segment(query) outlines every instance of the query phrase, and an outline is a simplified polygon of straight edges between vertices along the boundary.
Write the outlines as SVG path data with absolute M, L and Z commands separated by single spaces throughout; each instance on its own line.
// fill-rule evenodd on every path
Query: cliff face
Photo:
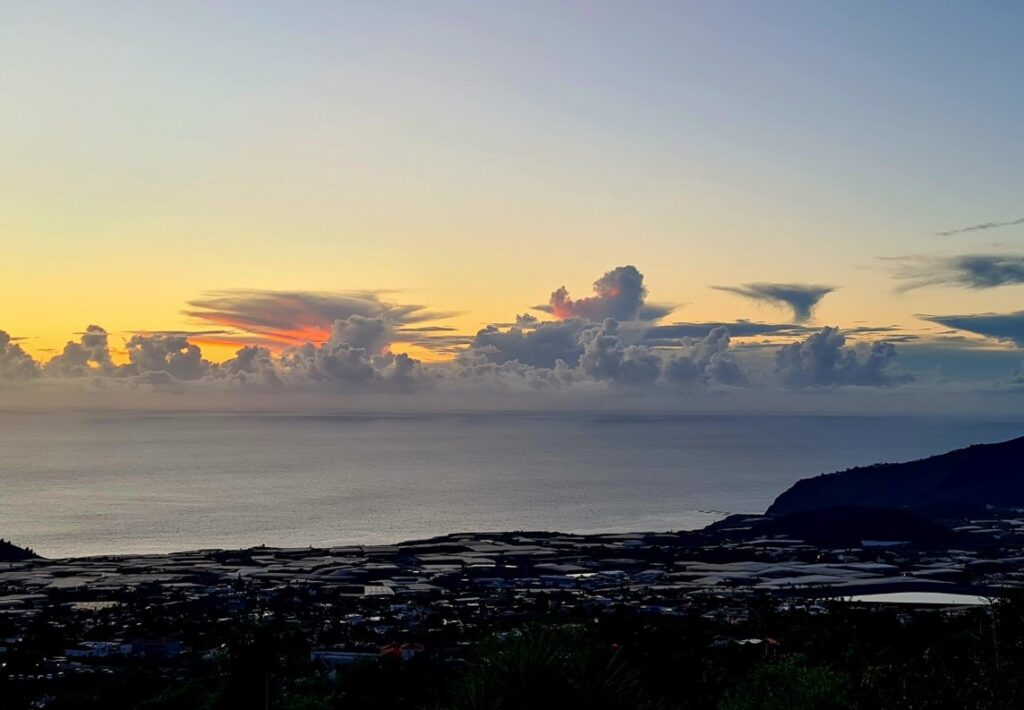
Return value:
M 0 562 L 10 562 L 28 559 L 38 558 L 39 556 L 30 549 L 18 547 L 3 539 L 0 539 Z
M 977 445 L 936 456 L 906 463 L 873 465 L 801 480 L 777 498 L 767 511 L 768 515 L 781 515 L 840 506 L 861 506 L 877 508 L 899 508 L 931 513 L 965 511 L 992 505 L 1005 508 L 1024 506 L 1024 437 L 1000 443 Z

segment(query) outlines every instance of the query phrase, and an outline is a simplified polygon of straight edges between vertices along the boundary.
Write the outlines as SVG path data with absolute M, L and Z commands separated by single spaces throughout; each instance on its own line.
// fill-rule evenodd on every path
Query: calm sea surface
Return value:
M 1002 440 L 1024 434 L 1024 420 L 940 417 L 536 415 L 397 415 L 393 416 L 225 414 L 0 414 L 0 535 L 49 556 L 165 551 L 261 544 L 295 546 L 398 541 L 459 531 L 540 529 L 587 532 L 697 528 L 726 512 L 761 512 L 779 492 L 801 477 L 856 465 L 916 458 L 972 443 Z

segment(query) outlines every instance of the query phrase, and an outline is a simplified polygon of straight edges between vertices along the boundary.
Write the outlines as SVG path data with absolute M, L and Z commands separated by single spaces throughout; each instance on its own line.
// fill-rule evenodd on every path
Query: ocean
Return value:
M 973 443 L 1003 440 L 1024 434 L 1024 419 L 940 416 L 820 416 L 575 414 L 402 414 L 20 413 L 0 413 L 0 536 L 50 557 L 176 551 L 215 547 L 332 545 L 395 542 L 461 531 L 538 530 L 593 532 L 693 529 L 733 512 L 761 512 L 783 490 L 800 478 L 856 465 L 913 459 Z

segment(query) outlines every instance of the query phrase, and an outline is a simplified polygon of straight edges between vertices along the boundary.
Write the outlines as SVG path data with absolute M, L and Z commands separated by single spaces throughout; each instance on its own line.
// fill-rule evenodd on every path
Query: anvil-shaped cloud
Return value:
M 828 294 L 837 289 L 833 286 L 809 284 L 781 283 L 752 283 L 739 286 L 714 286 L 715 289 L 732 293 L 756 300 L 792 309 L 794 319 L 800 324 L 810 319 L 817 304 Z
M 354 316 L 374 321 L 376 325 L 393 331 L 407 325 L 436 320 L 452 314 L 432 312 L 422 305 L 393 303 L 384 299 L 385 291 L 351 291 L 331 293 L 307 291 L 284 291 L 241 289 L 207 292 L 203 297 L 190 301 L 184 314 L 203 322 L 233 329 L 250 336 L 240 342 L 253 342 L 274 347 L 298 346 L 307 343 L 321 343 L 329 339 L 335 321 L 347 321 Z

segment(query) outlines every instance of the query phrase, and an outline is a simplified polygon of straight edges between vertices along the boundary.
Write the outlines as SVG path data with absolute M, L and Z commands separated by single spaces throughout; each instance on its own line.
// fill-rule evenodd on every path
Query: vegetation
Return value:
M 738 623 L 704 613 L 681 617 L 645 616 L 626 609 L 598 616 L 548 617 L 521 627 L 482 631 L 477 641 L 461 651 L 425 652 L 410 661 L 387 659 L 340 667 L 334 677 L 312 667 L 306 637 L 273 620 L 236 629 L 222 655 L 168 673 L 166 668 L 135 666 L 113 675 L 73 680 L 48 707 L 66 710 L 95 707 L 158 710 L 186 707 L 196 710 L 241 707 L 313 710 L 406 706 L 428 710 L 523 710 L 541 707 L 666 710 L 699 708 L 737 710 L 875 708 L 1024 707 L 1024 598 L 966 611 L 871 609 L 836 604 L 825 613 L 779 610 L 773 599 L 752 599 L 749 619 Z M 10 695 L 11 707 L 18 707 L 18 698 Z
M 0 537 L 0 562 L 14 562 L 29 559 L 40 557 L 30 548 L 21 548 Z

